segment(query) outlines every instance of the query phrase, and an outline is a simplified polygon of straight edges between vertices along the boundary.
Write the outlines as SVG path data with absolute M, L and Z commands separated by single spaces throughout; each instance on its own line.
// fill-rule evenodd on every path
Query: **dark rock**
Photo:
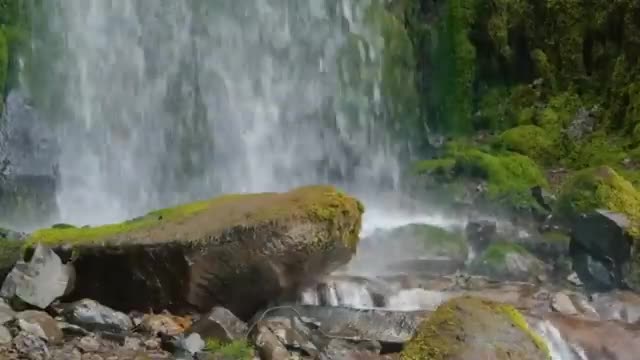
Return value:
M 31 360 L 47 360 L 52 357 L 45 341 L 36 335 L 22 331 L 13 340 L 14 347 L 20 355 L 20 359 Z
M 0 295 L 5 298 L 11 299 L 17 296 L 24 302 L 41 309 L 48 307 L 54 300 L 62 296 L 72 288 L 71 278 L 70 276 L 73 272 L 71 266 L 63 264 L 58 256 L 50 248 L 38 244 L 29 262 L 19 261 L 6 278 L 0 290 Z
M 18 325 L 22 331 L 37 336 L 50 343 L 57 343 L 63 341 L 63 332 L 59 327 L 57 321 L 44 312 L 28 310 L 17 314 Z
M 170 310 L 175 312 L 187 310 L 207 311 L 214 306 L 224 306 L 242 319 L 246 319 L 275 299 L 297 293 L 298 289 L 315 282 L 317 278 L 332 271 L 349 261 L 357 246 L 363 208 L 360 202 L 328 186 L 308 186 L 284 193 L 230 195 L 151 213 L 142 218 L 113 227 L 82 229 L 45 229 L 33 233 L 28 241 L 34 243 L 43 241 L 58 245 L 57 252 L 73 253 L 76 272 L 76 287 L 69 300 L 89 298 L 119 310 Z
M 94 300 L 84 299 L 66 306 L 62 313 L 63 317 L 70 323 L 77 325 L 92 331 L 105 331 L 117 333 L 124 333 L 130 330 L 133 326 L 132 322 L 127 315 L 100 304 Z
M 483 251 L 496 240 L 497 230 L 497 224 L 492 221 L 472 221 L 467 224 L 465 229 L 467 237 L 467 241 L 477 255 Z
M 531 195 L 541 207 L 550 213 L 552 212 L 553 206 L 556 200 L 555 196 L 540 186 L 536 186 L 531 189 Z
M 625 286 L 625 270 L 631 259 L 631 247 L 633 240 L 629 233 L 630 225 L 629 219 L 623 214 L 602 210 L 598 210 L 588 213 L 580 214 L 573 219 L 571 236 L 570 251 L 574 269 L 586 287 L 598 290 L 605 290 Z
M 208 314 L 208 315 L 195 322 L 190 329 L 188 329 L 186 334 L 196 333 L 200 334 L 203 338 L 210 339 L 208 338 L 215 339 L 225 342 L 243 339 L 246 337 L 248 329 L 246 324 L 239 319 L 227 309 L 220 307 L 214 307 Z

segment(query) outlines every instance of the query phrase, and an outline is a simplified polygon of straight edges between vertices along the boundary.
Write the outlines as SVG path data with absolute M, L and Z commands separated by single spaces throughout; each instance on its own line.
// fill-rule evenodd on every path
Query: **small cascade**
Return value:
M 421 289 L 405 289 L 389 297 L 387 301 L 386 308 L 390 310 L 403 311 L 411 311 L 426 310 L 433 311 L 441 304 L 451 298 L 451 294 L 447 294 L 446 292 Z
M 534 328 L 545 340 L 550 351 L 553 360 L 590 360 L 583 349 L 576 345 L 568 343 L 563 337 L 560 332 L 550 321 L 545 320 L 537 323 Z
M 307 305 L 334 306 L 339 306 L 363 309 L 367 309 L 376 307 L 376 301 L 374 301 L 375 295 L 371 293 L 365 284 L 354 281 L 338 279 L 333 279 L 323 282 L 312 288 L 309 288 L 303 291 L 300 297 L 300 303 Z

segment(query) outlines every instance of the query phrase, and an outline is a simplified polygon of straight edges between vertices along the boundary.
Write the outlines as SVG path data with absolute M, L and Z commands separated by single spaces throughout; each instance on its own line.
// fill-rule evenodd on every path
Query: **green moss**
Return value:
M 550 244 L 557 244 L 566 245 L 568 246 L 571 240 L 570 236 L 564 233 L 557 231 L 550 231 L 542 234 L 542 240 Z
M 500 359 L 515 358 L 524 360 L 545 359 L 550 359 L 549 349 L 539 336 L 529 328 L 523 316 L 511 306 L 473 297 L 460 297 L 448 301 L 440 306 L 419 328 L 416 336 L 407 343 L 401 355 L 402 360 L 443 360 L 457 358 L 466 358 L 480 353 Z
M 547 85 L 552 88 L 556 88 L 556 71 L 553 65 L 551 65 L 547 56 L 542 50 L 538 49 L 534 49 L 531 53 L 531 57 L 535 66 L 537 76 L 544 80 Z
M 13 266 L 16 262 L 22 258 L 24 254 L 23 247 L 23 242 L 14 240 L 4 239 L 0 239 L 0 274 L 6 274 Z
M 500 267 L 504 266 L 506 259 L 507 255 L 511 253 L 524 254 L 528 254 L 528 251 L 520 245 L 512 243 L 495 243 L 485 250 L 478 260 L 481 263 L 494 267 Z
M 508 130 L 500 135 L 500 141 L 507 149 L 529 157 L 542 164 L 551 164 L 554 154 L 554 144 L 545 130 L 540 127 L 532 125 L 524 125 Z
M 628 216 L 633 220 L 640 220 L 640 193 L 634 188 L 632 184 L 617 173 L 612 168 L 605 166 L 590 168 L 579 171 L 572 175 L 562 186 L 555 211 L 558 215 L 569 218 L 578 213 L 591 211 L 597 209 L 603 209 L 622 213 Z
M 440 158 L 438 159 L 424 160 L 416 163 L 413 169 L 415 174 L 438 174 L 443 175 L 449 174 L 455 165 L 456 161 L 452 158 Z
M 563 163 L 568 167 L 579 169 L 604 165 L 615 166 L 621 163 L 628 156 L 623 149 L 626 140 L 616 137 L 607 135 L 602 132 L 599 132 L 590 136 L 583 140 L 571 144 L 571 150 L 563 160 Z
M 222 357 L 229 360 L 250 360 L 254 359 L 254 350 L 250 344 L 247 341 L 239 340 L 228 343 L 223 343 L 216 339 L 209 338 L 206 341 L 205 351 Z
M 356 226 L 351 228 L 351 220 L 360 218 L 364 208 L 359 201 L 340 192 L 329 186 L 309 186 L 296 189 L 287 193 L 237 194 L 226 195 L 209 200 L 195 202 L 170 208 L 154 211 L 144 216 L 121 223 L 87 228 L 53 228 L 38 230 L 29 237 L 27 244 L 43 243 L 48 245 L 69 244 L 88 244 L 104 241 L 116 241 L 120 239 L 147 237 L 146 231 L 164 228 L 154 238 L 178 241 L 170 232 L 173 227 L 179 228 L 185 221 L 198 217 L 207 218 L 207 226 L 210 231 L 222 231 L 234 226 L 244 226 L 272 222 L 284 222 L 296 219 L 308 219 L 330 223 L 334 230 L 346 235 L 344 241 L 349 248 L 356 249 L 360 227 L 360 220 L 355 222 Z
M 537 164 L 528 157 L 514 153 L 492 154 L 477 150 L 470 150 L 457 155 L 455 170 L 459 176 L 484 179 L 487 183 L 488 198 L 517 208 L 530 206 L 534 203 L 529 190 L 535 186 L 548 186 L 545 178 Z
M 535 344 L 536 348 L 540 350 L 545 354 L 548 359 L 552 358 L 551 357 L 550 351 L 546 343 L 542 337 L 530 328 L 523 315 L 517 310 L 513 306 L 504 304 L 496 305 L 496 310 L 500 311 L 510 319 L 511 323 L 517 327 L 526 334 L 531 341 Z

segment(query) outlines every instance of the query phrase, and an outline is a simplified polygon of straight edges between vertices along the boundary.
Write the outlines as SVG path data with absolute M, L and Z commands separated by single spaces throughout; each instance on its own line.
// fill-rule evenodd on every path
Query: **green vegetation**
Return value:
M 549 349 L 540 336 L 530 329 L 523 316 L 511 306 L 473 297 L 459 297 L 451 300 L 443 304 L 420 326 L 416 335 L 405 347 L 400 358 L 404 360 L 419 360 L 423 359 L 438 360 L 457 358 L 464 354 L 476 354 L 481 353 L 496 359 L 516 358 L 526 360 L 550 359 Z
M 206 342 L 205 351 L 214 355 L 222 356 L 224 359 L 233 360 L 252 360 L 254 357 L 254 351 L 250 344 L 246 341 L 239 340 L 228 343 L 224 343 L 216 339 L 207 339 Z
M 560 191 L 556 211 L 560 216 L 571 217 L 578 213 L 598 209 L 604 209 L 623 213 L 635 221 L 640 220 L 640 194 L 631 183 L 622 177 L 610 167 L 603 166 L 581 170 L 575 173 L 565 182 Z
M 548 187 L 547 182 L 537 163 L 523 155 L 511 152 L 495 152 L 467 146 L 460 144 L 453 144 L 441 158 L 419 162 L 414 169 L 419 174 L 427 174 L 433 176 L 439 181 L 444 184 L 474 180 L 486 182 L 486 192 L 483 196 L 487 200 L 501 204 L 512 209 L 523 209 L 537 206 L 531 195 L 530 189 L 534 186 Z
M 344 240 L 349 248 L 355 248 L 360 230 L 360 217 L 364 210 L 363 205 L 357 200 L 329 186 L 308 186 L 296 189 L 287 193 L 237 194 L 226 195 L 209 200 L 195 202 L 152 212 L 144 216 L 117 224 L 83 228 L 60 226 L 36 231 L 27 239 L 27 244 L 43 243 L 48 245 L 71 244 L 84 244 L 105 241 L 117 241 L 123 239 L 146 239 L 149 231 L 162 228 L 153 238 L 159 241 L 176 241 L 175 234 L 170 234 L 172 228 L 179 232 L 182 223 L 199 217 L 207 220 L 206 227 L 212 231 L 222 231 L 234 226 L 243 225 L 265 224 L 272 222 L 284 222 L 303 218 L 329 223 L 334 230 L 347 235 Z

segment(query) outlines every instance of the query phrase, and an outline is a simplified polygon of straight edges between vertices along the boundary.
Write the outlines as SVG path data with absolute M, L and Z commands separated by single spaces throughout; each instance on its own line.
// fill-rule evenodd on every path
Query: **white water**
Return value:
M 61 126 L 60 139 L 63 147 L 60 169 L 62 180 L 59 202 L 63 219 L 75 223 L 106 223 L 138 215 L 150 209 L 227 192 L 277 191 L 308 183 L 336 183 L 363 194 L 397 186 L 399 168 L 397 157 L 380 120 L 380 108 L 387 99 L 380 99 L 381 58 L 384 49 L 377 26 L 364 20 L 365 12 L 374 0 L 250 0 L 181 1 L 163 0 L 148 2 L 95 0 L 52 0 L 46 2 L 48 30 L 63 48 L 45 64 L 48 68 L 38 85 L 46 95 L 65 92 L 49 112 Z M 357 57 L 357 67 L 342 65 L 346 57 Z M 356 48 L 346 46 L 353 35 L 362 40 Z M 367 82 L 351 81 L 352 76 L 367 73 Z M 45 49 L 50 41 L 35 42 Z

